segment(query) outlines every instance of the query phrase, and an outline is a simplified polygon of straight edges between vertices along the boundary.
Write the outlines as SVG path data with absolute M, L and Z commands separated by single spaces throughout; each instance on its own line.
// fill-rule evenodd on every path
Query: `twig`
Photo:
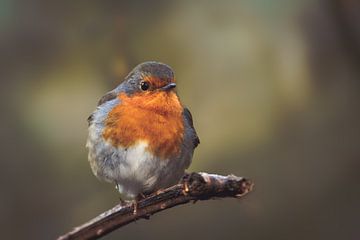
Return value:
M 182 181 L 178 184 L 150 195 L 141 200 L 137 204 L 135 212 L 134 209 L 134 204 L 130 203 L 123 205 L 117 205 L 113 208 L 103 213 L 86 223 L 73 229 L 73 230 L 58 238 L 58 240 L 81 239 L 96 239 L 107 234 L 116 229 L 142 218 L 148 219 L 153 214 L 178 205 L 188 203 L 191 201 L 206 200 L 216 198 L 223 198 L 227 197 L 240 198 L 252 190 L 253 186 L 252 182 L 244 178 L 232 175 L 226 176 L 204 173 L 191 173 L 183 177 Z

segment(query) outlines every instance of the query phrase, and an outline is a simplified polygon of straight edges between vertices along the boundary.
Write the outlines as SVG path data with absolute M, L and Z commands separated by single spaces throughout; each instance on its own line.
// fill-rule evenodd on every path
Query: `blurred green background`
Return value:
M 94 109 L 98 99 L 107 91 L 113 89 L 134 66 L 146 60 L 156 60 L 169 64 L 175 71 L 180 97 L 192 112 L 201 143 L 196 152 L 190 170 L 240 175 L 252 178 L 256 184 L 256 190 L 241 201 L 231 199 L 202 202 L 194 205 L 181 206 L 153 216 L 150 221 L 141 220 L 112 233 L 104 239 L 292 239 L 360 239 L 360 149 L 359 145 L 360 135 L 360 2 L 356 0 L 328 0 L 306 1 L 296 0 L 188 1 L 88 1 L 0 0 L 0 96 L 1 172 L 0 215 L 1 239 L 52 239 L 117 204 L 119 197 L 112 185 L 98 181 L 92 174 L 88 163 L 85 145 L 87 134 L 87 117 Z

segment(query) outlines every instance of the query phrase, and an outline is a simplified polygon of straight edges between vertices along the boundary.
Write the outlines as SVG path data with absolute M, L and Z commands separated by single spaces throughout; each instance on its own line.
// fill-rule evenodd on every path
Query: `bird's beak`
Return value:
M 176 87 L 176 83 L 170 83 L 161 88 L 162 90 L 167 91 L 172 89 Z

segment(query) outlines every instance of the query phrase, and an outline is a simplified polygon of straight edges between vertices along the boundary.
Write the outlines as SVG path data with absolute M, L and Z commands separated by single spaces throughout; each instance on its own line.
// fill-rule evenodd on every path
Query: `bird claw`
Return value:
M 146 195 L 142 193 L 139 193 L 135 199 L 133 201 L 133 210 L 134 208 L 133 213 L 134 215 L 137 214 L 138 210 L 139 201 L 140 201 L 146 198 Z

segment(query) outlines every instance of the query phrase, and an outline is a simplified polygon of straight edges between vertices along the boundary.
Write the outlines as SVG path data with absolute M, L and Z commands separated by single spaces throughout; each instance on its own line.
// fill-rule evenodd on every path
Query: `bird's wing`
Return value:
M 183 111 L 183 113 L 185 120 L 189 125 L 191 129 L 191 133 L 192 141 L 195 149 L 199 144 L 200 142 L 200 140 L 197 134 L 193 124 L 193 121 L 191 113 L 188 108 L 185 107 Z
M 98 102 L 97 106 L 99 106 L 105 103 L 106 102 L 107 102 L 116 98 L 118 94 L 117 94 L 115 90 L 113 90 L 108 92 L 103 96 L 102 96 Z M 93 121 L 93 116 L 94 118 L 93 114 L 95 113 L 92 113 L 87 119 L 89 126 Z

